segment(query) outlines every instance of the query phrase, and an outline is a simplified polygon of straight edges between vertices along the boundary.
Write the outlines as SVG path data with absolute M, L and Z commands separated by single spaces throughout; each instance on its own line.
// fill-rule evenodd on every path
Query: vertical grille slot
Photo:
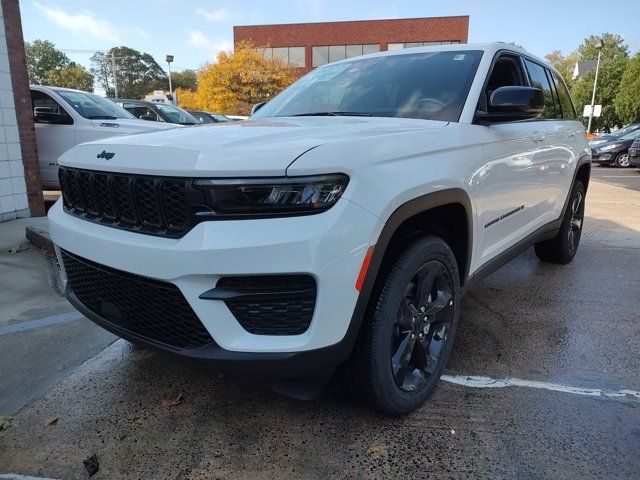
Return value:
M 157 181 L 153 179 L 139 178 L 135 182 L 135 187 L 136 203 L 140 213 L 142 224 L 147 227 L 158 228 L 162 226 L 161 214 L 158 196 Z
M 114 196 L 116 201 L 116 205 L 119 215 L 121 221 L 126 223 L 133 224 L 137 221 L 131 188 L 131 181 L 130 177 L 122 175 L 114 175 L 112 181 Z
M 157 177 L 119 173 L 97 172 L 67 167 L 59 167 L 59 178 L 62 190 L 64 208 L 70 214 L 92 221 L 123 229 L 161 236 L 176 238 L 182 236 L 192 225 L 190 216 L 189 199 L 191 180 L 171 177 Z
M 164 201 L 164 209 L 167 222 L 169 228 L 177 230 L 181 230 L 185 228 L 187 223 L 186 196 L 186 186 L 184 181 L 168 180 L 163 182 L 162 191 L 162 197 Z
M 93 188 L 92 181 L 93 176 L 91 172 L 87 171 L 79 171 L 79 191 L 82 197 L 85 207 L 87 214 L 97 216 L 98 212 L 97 203 L 94 194 L 95 189 Z

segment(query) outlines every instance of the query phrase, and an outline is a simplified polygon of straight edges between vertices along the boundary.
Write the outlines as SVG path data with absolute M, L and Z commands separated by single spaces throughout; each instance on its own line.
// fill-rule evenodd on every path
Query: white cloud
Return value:
M 136 27 L 132 29 L 132 31 L 142 38 L 145 39 L 149 39 L 150 37 L 150 35 L 144 30 L 138 27 Z
M 189 37 L 188 42 L 191 45 L 202 50 L 206 51 L 210 58 L 214 59 L 220 51 L 227 51 L 233 49 L 233 42 L 226 39 L 217 39 L 213 40 L 208 38 L 200 30 L 188 30 L 187 32 Z
M 34 1 L 35 8 L 43 13 L 48 19 L 57 25 L 80 36 L 87 36 L 115 42 L 121 42 L 121 34 L 118 28 L 110 22 L 93 17 L 91 13 L 86 10 L 76 14 L 69 13 L 56 6 L 52 7 L 46 6 Z
M 195 14 L 204 18 L 209 21 L 219 21 L 226 20 L 230 18 L 230 14 L 229 10 L 223 8 L 221 9 L 215 9 L 209 10 L 202 8 L 198 8 L 195 12 Z

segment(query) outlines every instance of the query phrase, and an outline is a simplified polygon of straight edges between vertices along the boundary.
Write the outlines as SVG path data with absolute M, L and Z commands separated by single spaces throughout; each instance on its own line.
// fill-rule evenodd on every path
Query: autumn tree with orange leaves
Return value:
M 198 85 L 195 91 L 177 89 L 180 106 L 184 108 L 231 114 L 249 114 L 252 104 L 267 101 L 295 81 L 297 77 L 295 70 L 287 65 L 281 59 L 268 59 L 250 43 L 243 42 L 236 45 L 234 51 L 222 52 L 218 54 L 216 62 L 205 65 L 197 73 Z

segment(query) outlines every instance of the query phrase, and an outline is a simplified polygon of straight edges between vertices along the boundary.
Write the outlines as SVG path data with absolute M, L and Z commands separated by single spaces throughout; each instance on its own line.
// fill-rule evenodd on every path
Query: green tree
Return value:
M 150 54 L 140 52 L 125 46 L 111 48 L 107 53 L 98 52 L 91 57 L 91 72 L 97 81 L 105 90 L 110 98 L 115 95 L 113 84 L 112 53 L 115 57 L 118 93 L 118 97 L 139 99 L 144 97 L 150 90 L 166 88 L 168 81 L 166 73 Z
M 600 68 L 596 93 L 596 99 L 595 104 L 602 104 L 602 113 L 600 117 L 594 117 L 592 124 L 592 131 L 596 129 L 602 129 L 609 131 L 614 128 L 622 126 L 625 123 L 616 111 L 615 104 L 615 100 L 618 95 L 620 83 L 628 60 L 624 57 L 602 61 Z M 572 95 L 577 109 L 581 112 L 584 106 L 592 104 L 591 103 L 595 72 L 594 68 L 574 83 L 572 90 Z M 587 124 L 588 118 L 583 118 L 583 123 Z
M 195 70 L 185 70 L 181 72 L 172 72 L 171 74 L 172 86 L 174 89 L 179 88 L 186 90 L 195 91 L 197 87 L 197 78 Z
M 582 44 L 578 47 L 578 51 L 579 59 L 584 61 L 597 59 L 598 53 L 598 48 L 595 46 L 600 38 L 604 41 L 604 46 L 602 49 L 602 59 L 627 59 L 629 55 L 629 49 L 622 36 L 616 34 L 604 33 L 600 36 L 592 35 L 585 39 Z
M 632 123 L 640 120 L 640 53 L 628 61 L 620 82 L 618 93 L 615 99 L 615 106 L 616 112 L 623 123 Z
M 622 37 L 616 34 L 605 33 L 600 36 L 592 35 L 584 40 L 577 50 L 579 59 L 584 61 L 597 59 L 598 55 L 597 43 L 600 38 L 605 42 L 602 50 L 600 67 L 596 95 L 596 104 L 602 104 L 602 117 L 594 117 L 592 124 L 592 130 L 603 129 L 607 131 L 621 126 L 625 123 L 616 110 L 615 100 L 618 95 L 621 80 L 628 60 L 629 50 Z M 590 105 L 592 95 L 595 73 L 594 68 L 575 82 L 572 89 L 572 95 L 579 112 L 583 109 L 584 105 Z M 583 118 L 583 123 L 587 124 L 589 118 Z
M 71 88 L 91 92 L 93 92 L 93 75 L 81 66 L 73 62 L 61 69 L 50 71 L 48 77 L 48 84 L 67 88 Z
M 578 52 L 573 52 L 565 57 L 560 50 L 555 50 L 545 56 L 545 59 L 555 67 L 562 76 L 569 87 L 571 87 L 573 83 L 573 75 L 576 64 L 578 60 Z
M 70 62 L 68 57 L 64 53 L 57 49 L 53 43 L 47 40 L 35 40 L 32 42 L 25 42 L 25 49 L 27 66 L 30 83 L 35 84 L 45 84 L 49 82 L 49 78 L 50 72 L 60 70 L 68 66 Z

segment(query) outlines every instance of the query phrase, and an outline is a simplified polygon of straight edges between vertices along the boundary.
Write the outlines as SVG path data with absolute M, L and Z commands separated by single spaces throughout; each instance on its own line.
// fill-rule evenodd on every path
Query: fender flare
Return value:
M 462 279 L 467 279 L 473 245 L 473 211 L 471 201 L 466 191 L 461 188 L 451 188 L 433 192 L 410 200 L 400 206 L 389 216 L 378 237 L 352 316 L 347 332 L 337 346 L 341 352 L 339 363 L 344 363 L 349 357 L 357 339 L 362 321 L 364 317 L 386 252 L 393 235 L 404 221 L 416 215 L 432 209 L 450 204 L 460 204 L 466 209 L 468 234 L 467 257 L 466 265 L 461 269 Z

